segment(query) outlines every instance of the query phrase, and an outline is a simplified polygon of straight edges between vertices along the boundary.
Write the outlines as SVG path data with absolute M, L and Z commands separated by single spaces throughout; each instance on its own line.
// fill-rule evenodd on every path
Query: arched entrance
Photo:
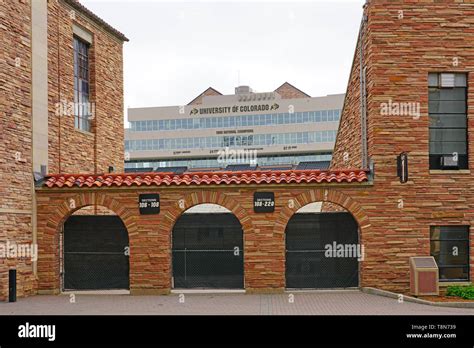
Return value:
M 172 253 L 173 287 L 178 288 L 244 289 L 243 229 L 237 217 L 227 209 L 215 204 L 201 204 L 191 208 L 181 215 L 174 225 L 172 235 Z
M 359 262 L 363 256 L 363 249 L 359 242 L 359 227 L 353 216 L 343 208 L 335 204 L 327 202 L 310 203 L 303 207 L 292 216 L 286 227 L 286 288 L 342 288 L 357 287 L 359 283 Z
M 127 229 L 119 216 L 105 207 L 89 206 L 78 210 L 64 222 L 63 237 L 60 243 L 62 251 L 62 261 L 61 265 L 62 277 L 62 290 L 98 290 L 129 289 L 129 239 Z

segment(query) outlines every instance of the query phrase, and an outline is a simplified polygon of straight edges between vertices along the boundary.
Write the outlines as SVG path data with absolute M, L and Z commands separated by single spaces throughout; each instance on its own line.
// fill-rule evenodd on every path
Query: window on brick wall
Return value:
M 89 59 L 89 49 L 90 45 L 86 42 L 75 36 L 74 37 L 74 91 L 75 113 L 75 128 L 88 132 L 92 129 L 90 124 L 92 108 L 90 102 L 90 82 Z
M 429 115 L 430 123 L 429 154 L 430 169 L 468 169 L 467 121 L 467 74 L 435 73 L 429 75 Z
M 439 277 L 440 281 L 469 281 L 469 226 L 431 226 L 430 236 L 431 248 L 431 254 L 435 259 L 439 268 Z

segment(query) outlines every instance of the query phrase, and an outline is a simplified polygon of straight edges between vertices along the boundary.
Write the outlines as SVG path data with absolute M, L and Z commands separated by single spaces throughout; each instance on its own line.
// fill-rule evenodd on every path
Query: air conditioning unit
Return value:
M 439 295 L 439 270 L 434 257 L 431 256 L 427 257 L 410 257 L 410 293 L 416 296 L 425 295 Z
M 452 155 L 445 155 L 440 158 L 440 164 L 443 169 L 451 169 L 455 170 L 460 168 L 459 167 L 458 158 Z

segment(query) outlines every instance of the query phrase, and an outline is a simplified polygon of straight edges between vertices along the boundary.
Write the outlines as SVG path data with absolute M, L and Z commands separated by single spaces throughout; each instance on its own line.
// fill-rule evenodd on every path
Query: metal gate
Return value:
M 173 243 L 172 255 L 174 288 L 203 288 L 240 289 L 244 287 L 243 244 L 243 231 L 238 219 L 232 214 L 226 213 L 222 214 L 185 214 L 181 216 L 174 226 L 172 239 Z
M 129 289 L 129 259 L 127 249 L 129 243 L 127 230 L 119 216 L 86 216 L 78 215 L 69 217 L 64 226 L 64 237 L 63 241 L 64 259 L 63 290 L 125 289 Z
M 358 260 L 362 251 L 358 243 L 358 225 L 350 213 L 314 213 L 309 214 L 296 214 L 290 220 L 286 229 L 286 288 L 342 288 L 358 286 Z

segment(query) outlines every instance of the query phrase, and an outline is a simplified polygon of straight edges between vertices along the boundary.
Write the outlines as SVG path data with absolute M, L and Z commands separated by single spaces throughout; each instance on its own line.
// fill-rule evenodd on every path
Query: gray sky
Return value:
M 298 1 L 234 1 L 124 0 L 80 0 L 83 4 L 124 34 L 131 40 L 124 45 L 125 107 L 165 106 L 186 104 L 208 87 L 212 86 L 223 94 L 233 94 L 235 86 L 245 84 L 260 92 L 273 91 L 286 80 L 312 96 L 318 96 L 345 92 L 354 53 L 364 0 Z

